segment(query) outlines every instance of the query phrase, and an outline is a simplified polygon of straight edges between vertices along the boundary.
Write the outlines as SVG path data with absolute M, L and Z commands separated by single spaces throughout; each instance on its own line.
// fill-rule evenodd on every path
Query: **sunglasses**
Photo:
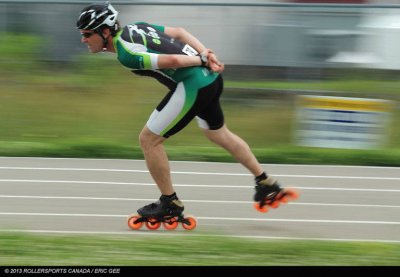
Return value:
M 86 33 L 81 33 L 81 36 L 85 38 L 89 38 L 96 32 L 84 32 Z

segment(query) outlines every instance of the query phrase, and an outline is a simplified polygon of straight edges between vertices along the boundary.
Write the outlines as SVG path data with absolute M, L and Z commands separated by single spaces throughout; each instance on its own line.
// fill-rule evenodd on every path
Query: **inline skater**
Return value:
M 224 69 L 224 64 L 219 61 L 215 53 L 203 45 L 200 40 L 183 28 L 163 26 L 141 22 L 132 23 L 122 27 L 117 19 L 118 13 L 110 3 L 96 4 L 85 7 L 81 12 L 77 21 L 77 28 L 82 35 L 81 42 L 87 45 L 88 49 L 92 54 L 104 51 L 116 53 L 118 59 L 121 64 L 139 75 L 153 77 L 166 86 L 169 91 L 153 111 L 139 136 L 140 145 L 143 152 L 147 167 L 161 193 L 159 200 L 143 207 L 138 210 L 139 215 L 132 224 L 135 228 L 143 221 L 151 220 L 153 225 L 167 221 L 170 225 L 178 219 L 182 221 L 183 204 L 178 197 L 172 183 L 168 158 L 163 146 L 165 140 L 181 131 L 192 120 L 196 118 L 199 126 L 209 140 L 225 149 L 254 175 L 256 185 L 254 199 L 260 211 L 265 210 L 265 206 L 280 199 L 285 200 L 286 193 L 280 186 L 276 180 L 267 175 L 246 142 L 228 129 L 224 121 L 224 115 L 219 101 L 223 88 L 223 79 L 221 74 Z M 195 222 L 184 222 L 189 229 Z

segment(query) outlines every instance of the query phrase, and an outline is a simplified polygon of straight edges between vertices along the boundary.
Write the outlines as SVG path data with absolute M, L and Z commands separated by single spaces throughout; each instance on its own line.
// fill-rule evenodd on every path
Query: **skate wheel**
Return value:
M 275 209 L 279 207 L 280 205 L 279 200 L 275 200 L 277 201 L 273 201 L 273 202 L 269 204 L 270 207 Z
M 177 218 L 173 218 L 169 220 L 164 222 L 163 223 L 164 228 L 168 230 L 173 230 L 177 228 L 178 224 Z
M 189 216 L 190 217 L 186 217 L 185 220 L 188 221 L 188 224 L 184 222 L 182 222 L 182 225 L 184 229 L 189 230 L 194 230 L 192 229 L 196 228 L 197 224 L 197 219 L 195 217 Z
M 136 230 L 140 229 L 142 226 L 143 222 L 134 223 L 136 222 L 134 221 L 138 221 L 136 220 L 142 217 L 138 215 L 133 215 L 128 218 L 128 225 L 131 229 Z
M 145 224 L 148 229 L 152 230 L 156 230 L 161 226 L 161 222 L 160 222 L 155 219 L 148 219 L 150 220 L 145 223 Z
M 288 189 L 284 189 L 284 193 L 285 193 L 284 197 L 283 196 L 282 200 L 285 199 L 286 202 L 285 203 L 289 201 L 293 201 L 299 198 L 299 193 L 296 189 L 290 188 L 286 188 Z
M 280 200 L 280 202 L 285 203 L 285 204 L 288 203 L 289 199 L 285 196 L 283 196 Z
M 266 213 L 268 210 L 267 206 L 265 205 L 262 207 L 261 207 L 259 202 L 255 202 L 257 203 L 254 203 L 254 208 L 258 211 L 264 213 Z

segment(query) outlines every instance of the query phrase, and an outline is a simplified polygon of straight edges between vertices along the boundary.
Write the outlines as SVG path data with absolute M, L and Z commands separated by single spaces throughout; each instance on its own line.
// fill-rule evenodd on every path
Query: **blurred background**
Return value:
M 226 65 L 224 74 L 225 90 L 222 100 L 228 126 L 248 142 L 262 162 L 293 163 L 328 163 L 400 166 L 399 88 L 400 53 L 397 49 L 400 38 L 400 1 L 380 0 L 306 0 L 202 1 L 144 1 L 110 1 L 120 13 L 119 19 L 122 25 L 133 22 L 140 21 L 169 26 L 182 26 L 200 39 L 207 47 L 212 48 Z M 75 27 L 75 23 L 82 8 L 91 3 L 105 1 L 44 1 L 26 0 L 0 1 L 0 156 L 50 156 L 142 158 L 137 137 L 151 112 L 167 91 L 154 80 L 135 76 L 121 66 L 111 53 L 88 54 Z M 168 140 L 167 145 L 171 159 L 185 159 L 230 161 L 230 157 L 203 138 L 194 122 L 179 135 Z

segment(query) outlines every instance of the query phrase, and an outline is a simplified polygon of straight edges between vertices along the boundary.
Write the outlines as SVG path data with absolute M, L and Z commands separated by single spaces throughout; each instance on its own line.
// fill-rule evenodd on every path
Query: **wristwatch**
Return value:
M 200 57 L 201 62 L 201 66 L 205 67 L 208 62 L 208 58 L 206 54 L 200 53 L 201 54 L 196 55 Z

